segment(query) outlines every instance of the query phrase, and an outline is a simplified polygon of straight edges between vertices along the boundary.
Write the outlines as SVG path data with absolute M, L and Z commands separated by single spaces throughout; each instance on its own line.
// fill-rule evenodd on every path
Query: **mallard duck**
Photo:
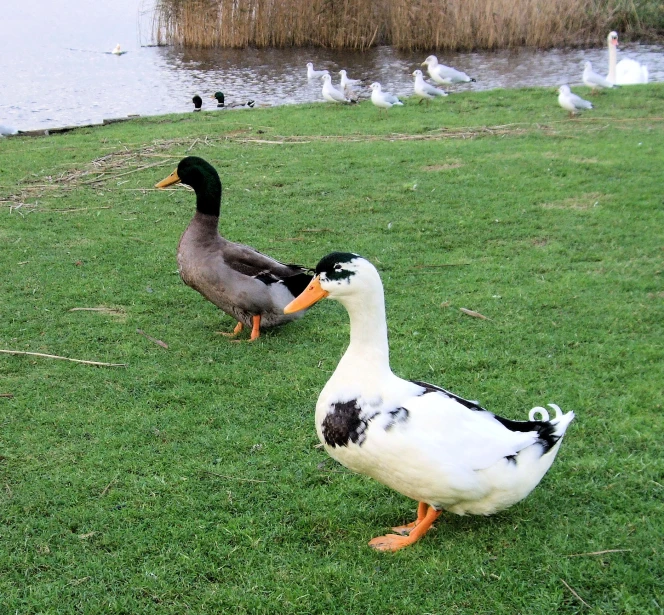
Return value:
M 307 269 L 298 265 L 281 263 L 245 245 L 234 243 L 220 236 L 218 229 L 222 191 L 222 185 L 217 171 L 206 161 L 198 157 L 192 156 L 182 159 L 173 173 L 155 185 L 159 189 L 181 182 L 192 187 L 196 194 L 196 213 L 180 239 L 177 254 L 180 276 L 185 283 L 239 322 L 230 336 L 237 336 L 245 326 L 251 327 L 251 342 L 259 337 L 261 328 L 277 326 L 301 317 L 304 311 L 298 311 L 289 315 L 283 314 L 283 308 L 306 287 L 312 278 Z
M 199 95 L 195 95 L 192 99 L 192 101 L 194 104 L 194 112 L 200 112 L 202 107 L 202 99 Z
M 519 502 L 536 487 L 554 460 L 567 427 L 574 417 L 573 412 L 562 413 L 554 404 L 555 416 L 551 421 L 545 408 L 532 408 L 528 421 L 515 421 L 495 415 L 478 405 L 435 385 L 400 378 L 391 372 L 382 282 L 372 263 L 355 254 L 337 252 L 324 257 L 317 265 L 314 278 L 305 291 L 285 308 L 286 314 L 303 310 L 325 297 L 340 301 L 350 315 L 350 345 L 318 398 L 315 419 L 318 436 L 328 453 L 336 460 L 353 471 L 367 475 L 419 502 L 417 520 L 408 525 L 393 528 L 396 533 L 375 538 L 368 544 L 379 550 L 395 551 L 420 540 L 443 510 L 458 514 L 489 515 Z
M 427 57 L 421 66 L 426 66 L 430 76 L 434 81 L 440 84 L 450 84 L 472 82 L 476 82 L 475 78 L 469 77 L 466 73 L 445 65 L 439 63 L 437 57 L 433 55 Z
M 569 112 L 569 118 L 576 114 L 579 110 L 592 109 L 593 105 L 588 101 L 571 92 L 570 88 L 566 85 L 561 85 L 558 90 L 559 94 L 558 98 L 558 102 L 561 107 Z
M 222 91 L 218 91 L 211 97 L 217 100 L 217 108 L 254 108 L 255 104 L 255 101 L 251 99 L 244 103 L 225 103 L 225 96 Z

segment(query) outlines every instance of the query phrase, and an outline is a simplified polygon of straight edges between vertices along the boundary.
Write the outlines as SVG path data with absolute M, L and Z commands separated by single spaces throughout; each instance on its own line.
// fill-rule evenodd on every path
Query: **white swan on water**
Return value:
M 642 84 L 648 83 L 649 79 L 649 74 L 647 66 L 643 65 L 636 61 L 628 58 L 623 59 L 617 63 L 617 57 L 618 35 L 614 30 L 608 34 L 607 38 L 609 55 L 609 70 L 607 78 L 611 83 L 619 85 Z

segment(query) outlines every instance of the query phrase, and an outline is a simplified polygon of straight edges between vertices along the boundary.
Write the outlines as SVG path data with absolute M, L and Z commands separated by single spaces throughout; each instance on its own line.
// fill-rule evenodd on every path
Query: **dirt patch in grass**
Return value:
M 607 198 L 606 195 L 599 193 L 587 193 L 580 195 L 571 197 L 558 201 L 540 204 L 543 209 L 556 209 L 579 210 L 588 210 L 599 205 L 600 201 Z

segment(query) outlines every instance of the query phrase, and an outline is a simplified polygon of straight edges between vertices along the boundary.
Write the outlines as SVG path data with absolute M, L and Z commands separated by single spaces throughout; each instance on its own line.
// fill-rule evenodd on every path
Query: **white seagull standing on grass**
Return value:
M 434 81 L 440 84 L 449 84 L 475 82 L 475 78 L 470 77 L 465 73 L 448 66 L 439 63 L 437 57 L 431 54 L 422 64 L 422 67 L 426 65 L 430 76 Z
M 592 109 L 593 107 L 591 103 L 572 93 L 567 85 L 562 85 L 559 89 L 558 103 L 561 107 L 569 112 L 569 116 L 571 117 L 577 113 L 580 109 Z
M 371 100 L 374 105 L 379 108 L 379 112 L 384 109 L 386 113 L 393 106 L 403 106 L 403 103 L 395 96 L 387 92 L 383 92 L 381 84 L 376 81 L 369 86 L 372 89 Z
M 337 103 L 349 103 L 353 102 L 351 99 L 347 98 L 345 94 L 334 87 L 331 82 L 331 78 L 329 74 L 322 75 L 323 82 L 322 95 L 328 102 Z
M 613 88 L 615 85 L 605 78 L 593 71 L 591 61 L 584 61 L 583 82 L 586 86 L 591 87 L 593 92 L 594 92 L 601 88 Z
M 329 74 L 329 70 L 314 70 L 313 63 L 309 62 L 307 65 L 307 79 L 311 79 L 323 77 L 324 75 Z
M 422 70 L 417 69 L 411 74 L 415 77 L 414 88 L 414 94 L 420 98 L 419 104 L 425 99 L 429 105 L 431 99 L 438 97 L 444 97 L 448 95 L 445 91 L 437 88 L 424 81 Z

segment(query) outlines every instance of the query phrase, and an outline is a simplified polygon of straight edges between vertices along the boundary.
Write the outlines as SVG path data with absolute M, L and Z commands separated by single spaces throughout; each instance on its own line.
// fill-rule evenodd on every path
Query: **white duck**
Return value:
M 372 89 L 371 100 L 374 105 L 379 108 L 379 114 L 382 109 L 387 113 L 387 110 L 394 106 L 403 106 L 403 103 L 395 96 L 390 93 L 382 91 L 381 83 L 375 82 L 370 85 L 371 91 Z
M 329 73 L 322 76 L 323 83 L 322 92 L 323 97 L 329 102 L 336 103 L 351 103 L 353 101 L 347 97 L 344 93 L 340 91 L 332 85 Z
M 302 310 L 325 297 L 341 301 L 350 316 L 350 345 L 318 398 L 315 419 L 318 437 L 332 457 L 353 471 L 367 475 L 419 502 L 417 520 L 409 525 L 393 528 L 397 533 L 375 538 L 368 544 L 379 550 L 395 551 L 413 543 L 423 536 L 444 509 L 460 515 L 469 514 L 488 515 L 511 506 L 524 498 L 536 487 L 555 459 L 563 436 L 574 416 L 573 412 L 563 413 L 554 404 L 555 416 L 551 421 L 545 408 L 532 408 L 528 421 L 516 421 L 499 417 L 473 403 L 434 385 L 401 379 L 391 372 L 382 282 L 372 263 L 355 254 L 333 252 L 321 260 L 316 267 L 316 275 L 305 291 L 284 308 L 287 314 Z M 543 420 L 534 420 L 537 413 Z
M 569 116 L 571 117 L 576 114 L 579 110 L 586 109 L 593 109 L 592 103 L 591 103 L 572 93 L 568 85 L 561 85 L 558 90 L 559 94 L 558 98 L 558 102 L 561 107 L 569 112 Z
M 609 70 L 607 78 L 611 83 L 619 85 L 642 84 L 648 83 L 649 79 L 649 74 L 647 66 L 643 65 L 636 61 L 628 58 L 623 59 L 616 64 L 617 58 L 618 35 L 614 30 L 608 34 L 607 38 L 609 55 Z
M 437 88 L 424 81 L 422 70 L 417 69 L 411 74 L 415 77 L 414 86 L 414 92 L 416 96 L 420 98 L 419 104 L 425 99 L 429 105 L 431 99 L 438 97 L 444 97 L 448 95 L 447 92 Z
M 327 74 L 329 74 L 329 70 L 314 70 L 313 63 L 309 62 L 307 65 L 307 78 L 309 79 L 320 78 Z
M 436 83 L 443 84 L 450 84 L 471 82 L 475 82 L 477 80 L 470 77 L 465 73 L 448 66 L 439 63 L 437 57 L 431 54 L 422 64 L 422 67 L 426 65 L 430 76 Z
M 582 79 L 584 84 L 592 89 L 593 93 L 594 92 L 602 88 L 610 88 L 617 87 L 607 79 L 593 71 L 591 61 L 585 61 L 583 75 Z

